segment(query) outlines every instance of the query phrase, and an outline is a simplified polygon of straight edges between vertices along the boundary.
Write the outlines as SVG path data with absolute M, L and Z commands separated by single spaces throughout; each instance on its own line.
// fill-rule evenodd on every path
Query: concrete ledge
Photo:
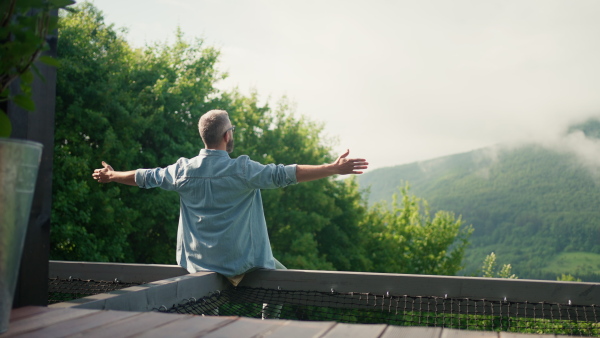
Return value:
M 142 312 L 149 311 L 160 308 L 162 306 L 169 308 L 182 300 L 194 297 L 201 298 L 209 295 L 210 293 L 230 287 L 229 282 L 222 276 L 213 272 L 200 272 L 195 273 L 122 289 L 107 293 L 89 296 L 71 301 L 50 305 L 49 308 L 72 308 L 106 310 L 137 311 Z
M 49 261 L 49 278 L 55 278 L 66 279 L 70 277 L 88 280 L 114 281 L 116 279 L 121 282 L 132 283 L 144 283 L 171 278 L 188 274 L 187 270 L 175 265 L 140 264 L 107 263 L 87 262 Z
M 299 290 L 329 292 L 333 291 L 342 293 L 353 292 L 363 293 L 401 295 L 458 298 L 481 299 L 496 301 L 526 302 L 535 303 L 544 302 L 579 305 L 593 305 L 600 306 L 600 283 L 567 282 L 551 281 L 468 277 L 427 275 L 392 274 L 351 272 L 292 270 L 258 270 L 247 275 L 239 286 L 257 287 L 286 290 Z
M 569 304 L 581 306 L 600 306 L 600 283 L 589 283 L 466 277 L 348 272 L 296 270 L 257 270 L 245 276 L 239 286 L 297 291 L 309 291 L 351 293 L 366 293 L 380 295 L 421 297 L 433 297 L 491 301 L 526 302 L 530 304 L 539 303 Z M 124 282 L 146 281 L 154 279 L 160 279 L 150 283 L 52 305 L 49 307 L 70 307 L 90 309 L 137 311 L 150 311 L 164 306 L 168 308 L 182 301 L 193 297 L 197 299 L 207 296 L 213 292 L 231 287 L 226 278 L 214 272 L 203 272 L 191 274 L 177 266 L 157 265 L 69 262 L 51 262 L 51 276 L 65 278 L 71 277 L 84 279 L 105 280 L 112 280 L 116 278 Z M 542 307 L 540 314 L 548 311 Z M 164 279 L 160 276 L 171 276 Z M 537 315 L 536 311 L 529 315 Z

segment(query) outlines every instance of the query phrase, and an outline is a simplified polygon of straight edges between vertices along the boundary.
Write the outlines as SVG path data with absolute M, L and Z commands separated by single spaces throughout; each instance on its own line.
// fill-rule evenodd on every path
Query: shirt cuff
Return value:
M 293 165 L 288 165 L 284 166 L 284 168 L 286 175 L 286 180 L 288 184 L 298 184 L 296 175 L 297 165 L 295 164 L 291 164 Z
M 135 182 L 140 188 L 144 188 L 145 184 L 145 174 L 147 170 L 145 169 L 137 169 L 135 175 Z

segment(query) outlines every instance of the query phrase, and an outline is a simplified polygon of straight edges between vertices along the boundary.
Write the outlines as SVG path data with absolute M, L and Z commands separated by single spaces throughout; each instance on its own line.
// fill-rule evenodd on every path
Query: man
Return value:
M 203 115 L 199 122 L 199 132 L 205 146 L 197 157 L 191 159 L 181 158 L 175 163 L 165 168 L 144 169 L 122 172 L 115 170 L 103 160 L 103 169 L 96 169 L 92 175 L 100 183 L 115 182 L 145 188 L 158 187 L 179 192 L 180 198 L 180 216 L 178 229 L 176 259 L 178 264 L 191 273 L 208 270 L 217 272 L 227 277 L 234 285 L 238 284 L 245 273 L 259 268 L 276 269 L 286 269 L 272 255 L 264 214 L 260 190 L 283 187 L 293 184 L 320 179 L 334 175 L 359 174 L 369 165 L 364 159 L 348 159 L 349 150 L 331 164 L 317 165 L 263 165 L 250 159 L 246 154 L 232 160 L 228 155 L 233 151 L 235 126 L 231 124 L 228 114 L 223 110 L 212 110 Z

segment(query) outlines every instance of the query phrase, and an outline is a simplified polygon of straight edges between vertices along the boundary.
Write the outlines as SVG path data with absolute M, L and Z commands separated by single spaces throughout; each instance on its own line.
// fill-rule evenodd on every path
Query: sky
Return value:
M 367 1 L 347 0 L 94 0 L 93 4 L 104 13 L 105 22 L 127 30 L 125 37 L 133 46 L 139 47 L 156 42 L 173 41 L 178 26 L 189 39 L 198 38 L 221 51 L 219 69 L 229 74 L 228 79 L 217 84 L 220 89 L 236 88 L 246 94 L 256 89 L 263 103 L 269 103 L 273 108 L 284 95 L 295 104 L 295 114 L 324 124 L 324 142 L 331 142 L 335 154 L 350 148 L 350 157 L 367 158 L 372 169 L 416 162 L 509 142 L 552 140 L 555 144 L 568 125 L 600 114 L 600 0 L 371 0 Z M 592 146 L 592 152 L 598 154 L 598 144 Z

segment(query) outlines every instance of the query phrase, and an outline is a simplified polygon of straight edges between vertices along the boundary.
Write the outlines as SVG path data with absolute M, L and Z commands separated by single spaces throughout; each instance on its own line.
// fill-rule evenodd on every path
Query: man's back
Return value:
M 229 277 L 241 274 L 255 268 L 275 268 L 265 222 L 260 189 L 278 188 L 296 183 L 295 166 L 265 165 L 250 160 L 246 155 L 232 160 L 226 151 L 203 149 L 197 157 L 190 159 L 180 159 L 177 163 L 165 168 L 141 169 L 136 172 L 136 181 L 139 186 L 145 188 L 160 187 L 164 189 L 177 191 L 181 199 L 181 204 L 177 246 L 177 263 L 191 272 L 206 270 L 215 271 Z

